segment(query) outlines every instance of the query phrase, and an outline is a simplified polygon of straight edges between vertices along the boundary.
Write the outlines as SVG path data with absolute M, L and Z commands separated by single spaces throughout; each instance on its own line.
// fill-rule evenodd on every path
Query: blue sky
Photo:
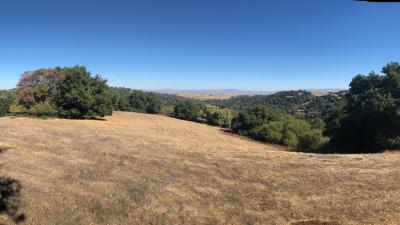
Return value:
M 172 88 L 177 89 L 204 89 L 234 88 L 252 90 L 273 90 L 315 88 L 345 88 L 353 76 L 360 73 L 365 74 L 372 70 L 379 71 L 388 61 L 400 61 L 400 3 L 370 3 L 345 0 L 182 0 L 127 1 L 77 0 L 41 1 L 5 0 L 0 2 L 0 89 L 14 87 L 20 75 L 24 71 L 61 66 L 85 65 L 95 74 L 99 73 L 113 85 L 144 89 Z

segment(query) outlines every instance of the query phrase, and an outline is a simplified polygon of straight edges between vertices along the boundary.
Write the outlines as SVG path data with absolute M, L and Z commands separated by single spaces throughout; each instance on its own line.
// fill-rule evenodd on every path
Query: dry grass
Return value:
M 176 93 L 177 96 L 179 96 L 193 99 L 204 100 L 217 99 L 221 100 L 228 99 L 232 97 L 235 97 L 240 95 L 240 93 L 227 93 L 215 94 L 211 94 L 203 93 L 205 94 L 197 93 Z
M 389 153 L 366 155 L 322 155 L 288 152 L 278 146 L 266 145 L 223 132 L 217 128 L 160 116 L 118 112 L 104 121 L 40 120 L 25 118 L 0 118 L 0 149 L 8 149 L 0 155 L 3 175 L 19 180 L 22 186 L 21 195 L 22 211 L 26 216 L 24 224 L 57 225 L 68 224 L 250 224 L 332 225 L 343 224 L 400 224 L 400 154 Z M 3 214 L 0 221 L 6 223 L 11 220 Z
M 327 92 L 318 91 L 315 91 L 311 92 L 311 94 L 317 97 L 326 96 L 324 95 L 328 95 L 331 93 Z

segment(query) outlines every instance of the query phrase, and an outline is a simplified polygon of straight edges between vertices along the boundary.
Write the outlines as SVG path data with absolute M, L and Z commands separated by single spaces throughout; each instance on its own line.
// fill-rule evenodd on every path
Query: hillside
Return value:
M 289 152 L 279 146 L 263 144 L 222 131 L 218 128 L 156 115 L 116 112 L 104 121 L 15 118 L 0 118 L 1 175 L 18 180 L 22 186 L 20 199 L 21 205 L 19 212 L 25 214 L 26 220 L 20 224 L 232 224 L 377 224 L 396 224 L 400 221 L 399 204 L 400 153 L 388 153 L 365 155 L 324 155 Z M 10 223 L 9 216 L 1 215 L 0 223 Z M 12 204 L 2 196 L 0 204 Z M 1 188 L 5 189 L 3 181 Z
M 319 116 L 326 116 L 332 109 L 332 108 L 342 94 L 326 94 L 316 93 L 305 91 L 282 91 L 273 94 L 267 95 L 262 95 L 246 96 L 244 95 L 221 100 L 222 99 L 213 99 L 207 100 L 207 103 L 221 107 L 228 108 L 236 110 L 240 110 L 257 105 L 281 109 L 286 111 L 290 113 L 303 112 L 307 116 L 312 117 Z

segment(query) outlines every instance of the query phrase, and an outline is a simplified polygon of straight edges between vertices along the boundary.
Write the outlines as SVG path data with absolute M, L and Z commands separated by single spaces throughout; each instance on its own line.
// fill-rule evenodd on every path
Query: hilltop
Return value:
M 113 116 L 100 120 L 79 120 L 15 118 L 0 118 L 1 175 L 16 179 L 22 186 L 20 199 L 21 205 L 19 212 L 25 214 L 26 220 L 22 224 L 161 224 L 208 224 L 395 224 L 400 220 L 398 195 L 400 187 L 398 166 L 400 162 L 399 153 L 387 153 L 364 155 L 331 155 L 309 154 L 286 151 L 284 147 L 257 142 L 225 132 L 219 128 L 157 115 L 122 112 L 115 112 Z M 9 217 L 1 216 L 0 223 L 9 223 Z

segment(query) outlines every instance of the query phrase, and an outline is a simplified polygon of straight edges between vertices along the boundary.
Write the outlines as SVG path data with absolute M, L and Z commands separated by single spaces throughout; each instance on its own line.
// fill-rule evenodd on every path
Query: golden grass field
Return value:
M 209 100 L 214 99 L 223 100 L 238 96 L 241 94 L 239 93 L 229 93 L 213 94 L 209 93 L 211 94 L 203 93 L 205 94 L 199 93 L 176 93 L 175 95 L 188 98 L 200 100 Z
M 45 120 L 26 118 L 0 118 L 1 176 L 17 180 L 22 187 L 19 198 L 20 206 L 17 214 L 24 214 L 26 218 L 21 224 L 53 225 L 138 224 L 268 224 L 314 225 L 361 224 L 400 224 L 400 153 L 387 153 L 364 155 L 328 155 L 290 152 L 279 146 L 263 144 L 222 131 L 218 128 L 156 115 L 117 112 L 103 121 L 86 121 L 53 119 Z M 0 217 L 0 223 L 11 224 L 10 216 L 3 212 Z M 10 200 L 1 200 L 0 204 L 11 204 Z

